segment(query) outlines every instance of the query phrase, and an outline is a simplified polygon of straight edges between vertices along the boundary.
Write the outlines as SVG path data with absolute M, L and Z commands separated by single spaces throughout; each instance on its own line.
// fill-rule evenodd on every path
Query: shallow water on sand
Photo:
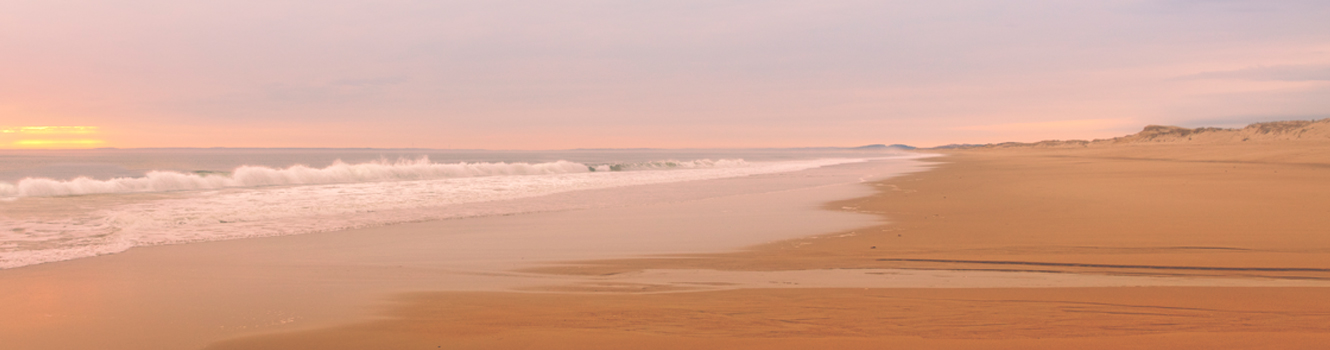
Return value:
M 204 150 L 179 150 L 0 151 L 0 269 L 117 253 L 133 247 L 311 233 L 419 221 L 591 208 L 614 204 L 617 193 L 601 191 L 602 196 L 560 201 L 521 201 L 552 194 L 789 172 L 901 155 L 893 151 L 809 150 L 711 150 L 673 151 L 651 150 L 558 151 L 542 152 L 395 150 Z
M 196 348 L 213 341 L 240 335 L 322 326 L 371 318 L 378 303 L 397 292 L 445 290 L 514 290 L 558 283 L 571 277 L 518 274 L 509 271 L 545 262 L 638 256 L 642 255 L 728 251 L 755 244 L 879 224 L 878 216 L 820 210 L 824 202 L 863 196 L 871 191 L 861 183 L 923 168 L 908 158 L 826 166 L 802 171 L 561 193 L 513 200 L 532 206 L 592 200 L 602 204 L 593 208 L 422 222 L 311 234 L 134 248 L 119 254 L 0 270 L 0 284 L 13 287 L 0 290 L 0 302 L 8 308 L 0 316 L 0 338 L 30 349 L 83 348 Z M 505 206 L 514 204 L 497 201 L 489 205 Z

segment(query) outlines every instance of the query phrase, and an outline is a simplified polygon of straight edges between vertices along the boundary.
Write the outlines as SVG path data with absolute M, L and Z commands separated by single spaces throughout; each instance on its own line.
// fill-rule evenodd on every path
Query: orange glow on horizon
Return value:
M 102 140 L 82 139 L 79 140 L 20 140 L 13 143 L 16 146 L 23 148 L 77 148 L 97 146 L 106 143 Z
M 0 128 L 0 135 L 11 139 L 10 147 L 17 148 L 58 148 L 62 149 L 77 148 L 87 148 L 104 146 L 105 140 L 83 138 L 89 135 L 99 133 L 99 127 L 93 126 L 17 126 Z M 30 139 L 24 137 L 42 137 L 39 139 Z

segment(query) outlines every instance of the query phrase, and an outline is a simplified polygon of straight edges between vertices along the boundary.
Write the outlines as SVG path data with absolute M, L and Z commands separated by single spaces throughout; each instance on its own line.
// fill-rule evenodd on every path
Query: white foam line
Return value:
M 595 203 L 562 203 L 535 207 L 516 201 L 478 211 L 468 203 L 507 201 L 575 191 L 788 172 L 832 165 L 865 161 L 861 159 L 824 159 L 820 160 L 759 163 L 736 161 L 714 161 L 638 163 L 644 169 L 686 168 L 690 170 L 663 170 L 594 172 L 580 163 L 554 162 L 539 166 L 496 163 L 439 165 L 423 160 L 416 163 L 336 165 L 321 169 L 294 167 L 283 170 L 266 169 L 261 176 L 238 170 L 230 179 L 250 179 L 246 184 L 274 184 L 282 181 L 306 183 L 347 179 L 398 179 L 436 174 L 488 174 L 492 175 L 408 181 L 379 181 L 290 186 L 239 188 L 142 199 L 126 198 L 100 199 L 114 204 L 73 217 L 20 219 L 0 217 L 0 243 L 23 242 L 26 248 L 0 246 L 0 269 L 114 253 L 136 246 L 201 242 L 256 237 L 292 235 L 418 221 L 583 208 Z M 58 199 L 62 204 L 83 203 L 76 197 Z M 545 175 L 494 175 L 508 173 Z
M 514 175 L 541 175 L 583 173 L 600 171 L 649 170 L 680 168 L 724 168 L 749 166 L 747 162 L 737 159 L 679 161 L 671 160 L 639 163 L 590 165 L 562 160 L 544 163 L 432 163 L 426 156 L 414 160 L 382 161 L 353 164 L 336 161 L 326 168 L 313 168 L 301 165 L 280 169 L 257 166 L 240 166 L 228 174 L 184 173 L 169 171 L 152 171 L 141 177 L 125 177 L 102 180 L 81 177 L 70 180 L 58 180 L 46 178 L 25 178 L 14 184 L 0 182 L 0 198 L 61 196 L 114 193 L 158 192 L 289 185 L 308 185 L 365 182 L 400 181 Z

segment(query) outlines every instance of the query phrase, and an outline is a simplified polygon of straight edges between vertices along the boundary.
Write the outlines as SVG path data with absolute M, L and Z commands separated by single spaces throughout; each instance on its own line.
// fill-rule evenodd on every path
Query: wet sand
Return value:
M 725 252 L 755 244 L 881 223 L 874 215 L 818 210 L 821 203 L 870 194 L 861 181 L 919 169 L 917 162 L 899 159 L 841 165 L 797 172 L 576 192 L 526 199 L 528 206 L 544 203 L 589 203 L 585 209 L 435 221 L 312 234 L 133 248 L 122 253 L 0 270 L 0 349 L 198 349 L 210 343 L 240 336 L 335 326 L 378 319 L 381 304 L 395 294 L 424 291 L 505 291 L 581 282 L 588 277 L 514 272 L 543 262 L 594 259 L 688 252 Z
M 735 254 L 704 255 L 707 259 L 656 258 L 590 262 L 545 268 L 543 272 L 601 274 L 645 268 L 713 268 L 751 270 L 830 268 L 892 268 L 1064 272 L 1111 274 L 1305 278 L 1330 279 L 1330 148 L 1320 144 L 1296 147 L 1297 157 L 1251 159 L 1263 154 L 1288 151 L 1288 145 L 1254 145 L 1239 147 L 1131 147 L 1075 150 L 1049 149 L 955 151 L 945 157 L 931 160 L 940 163 L 936 169 L 876 183 L 878 193 L 868 197 L 832 203 L 826 208 L 882 215 L 892 222 L 874 227 L 773 243 Z
M 742 251 L 570 262 L 525 269 L 528 273 L 609 278 L 640 275 L 665 270 L 781 271 L 823 269 L 895 269 L 1196 279 L 1217 278 L 1253 281 L 1325 281 L 1330 278 L 1330 153 L 1325 143 L 1282 143 L 1223 145 L 1161 145 L 1096 148 L 1036 148 L 950 151 L 933 170 L 878 182 L 874 195 L 828 204 L 830 209 L 881 215 L 890 223 L 757 246 Z M 691 289 L 646 281 L 632 284 L 556 283 L 523 292 L 426 292 L 400 295 L 380 320 L 351 325 L 239 338 L 214 344 L 211 349 L 344 348 L 803 348 L 835 346 L 849 348 L 1224 348 L 1317 349 L 1330 342 L 1330 288 L 1268 287 L 895 288 L 731 288 L 713 281 Z

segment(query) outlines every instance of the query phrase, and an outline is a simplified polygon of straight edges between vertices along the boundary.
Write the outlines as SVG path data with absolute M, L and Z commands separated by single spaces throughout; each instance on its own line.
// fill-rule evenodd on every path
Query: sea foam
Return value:
M 25 178 L 14 184 L 0 182 L 0 197 L 42 197 L 118 193 L 181 191 L 246 187 L 419 180 L 508 175 L 533 175 L 582 173 L 598 171 L 618 171 L 689 168 L 739 167 L 748 164 L 742 160 L 728 160 L 660 161 L 636 163 L 588 165 L 564 160 L 542 163 L 433 163 L 426 156 L 414 160 L 382 161 L 353 164 L 336 161 L 328 167 L 319 168 L 297 165 L 282 169 L 257 166 L 241 166 L 228 173 L 185 173 L 170 171 L 149 171 L 142 177 L 125 177 L 103 180 L 81 177 L 70 180 L 59 180 L 43 178 Z
M 348 164 L 338 162 L 324 168 L 294 166 L 282 169 L 242 166 L 227 174 L 198 174 L 156 171 L 141 177 L 104 180 L 81 178 L 71 180 L 25 179 L 9 187 L 8 205 L 24 206 L 31 213 L 63 213 L 58 216 L 0 213 L 0 269 L 114 253 L 138 246 L 213 241 L 252 237 L 291 235 L 416 221 L 576 209 L 606 205 L 598 202 L 518 200 L 558 193 L 785 172 L 860 161 L 864 159 L 825 159 L 752 163 L 740 160 L 653 161 L 636 163 L 586 164 L 563 161 L 543 163 L 464 163 L 438 164 L 423 158 L 407 161 Z M 93 198 L 73 196 L 94 193 L 109 194 Z
M 124 177 L 105 180 L 99 180 L 82 177 L 65 181 L 42 178 L 29 178 L 21 180 L 16 184 L 0 183 L 0 197 L 30 197 L 78 195 L 108 193 L 155 192 L 283 185 L 302 185 L 359 182 L 391 181 L 505 175 L 528 175 L 574 173 L 594 171 L 593 167 L 578 163 L 565 161 L 532 164 L 526 163 L 433 163 L 426 156 L 414 160 L 382 161 L 354 164 L 337 161 L 325 168 L 316 168 L 300 165 L 279 169 L 257 166 L 241 166 L 226 174 L 200 173 L 185 173 L 170 171 L 149 171 L 142 177 Z

